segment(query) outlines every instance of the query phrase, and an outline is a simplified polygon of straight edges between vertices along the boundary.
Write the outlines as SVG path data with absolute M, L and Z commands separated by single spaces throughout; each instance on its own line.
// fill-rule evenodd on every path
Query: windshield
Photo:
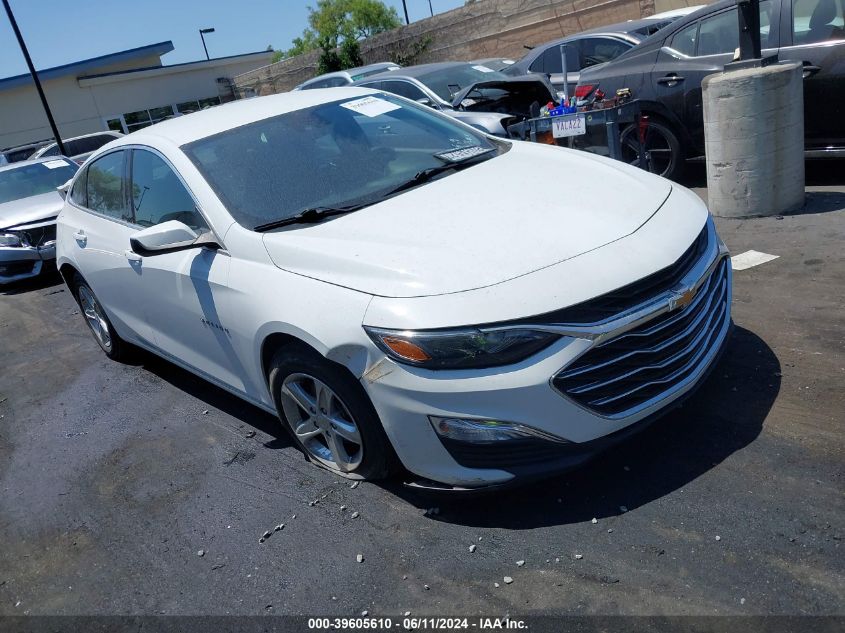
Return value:
M 423 170 L 477 155 L 494 156 L 496 147 L 483 136 L 425 108 L 388 95 L 381 94 L 337 101 L 283 114 L 223 132 L 185 145 L 181 148 L 197 167 L 240 225 L 249 228 L 291 217 L 307 209 L 322 207 L 338 207 L 376 202 Z
M 77 165 L 63 159 L 57 159 L 39 163 L 23 165 L 19 167 L 0 170 L 0 204 L 53 191 L 71 179 L 78 169 Z
M 477 82 L 484 81 L 507 80 L 507 76 L 482 65 L 468 65 L 452 66 L 418 76 L 417 80 L 424 84 L 440 98 L 450 104 L 454 96 L 463 89 Z

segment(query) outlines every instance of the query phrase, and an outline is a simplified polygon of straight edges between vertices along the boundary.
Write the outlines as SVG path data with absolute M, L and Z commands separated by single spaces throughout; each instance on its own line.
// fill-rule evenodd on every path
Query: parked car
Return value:
M 71 138 L 62 141 L 65 148 L 66 155 L 78 164 L 82 164 L 92 153 L 104 145 L 114 140 L 123 136 L 120 132 L 112 131 L 104 131 Z M 45 157 L 56 157 L 61 155 L 57 144 L 54 142 L 43 147 L 32 154 L 31 159 L 35 159 Z
M 49 141 L 45 140 L 40 142 L 31 143 L 10 147 L 5 149 L 0 152 L 0 165 L 8 164 L 26 160 L 37 150 L 47 145 Z
M 0 167 L 0 285 L 38 276 L 42 270 L 44 261 L 55 260 L 56 217 L 61 209 L 63 201 L 57 188 L 69 181 L 78 169 L 78 165 L 63 157 L 11 163 Z
M 545 77 L 509 77 L 481 65 L 463 62 L 443 62 L 406 67 L 400 70 L 371 76 L 354 84 L 399 95 L 435 109 L 493 135 L 507 137 L 507 125 L 532 116 L 532 108 L 539 114 L 539 108 L 551 101 L 558 102 L 554 89 Z
M 610 63 L 585 70 L 581 75 L 577 93 L 587 101 L 599 90 L 611 96 L 617 89 L 627 87 L 651 115 L 647 143 L 659 173 L 676 180 L 684 168 L 684 159 L 704 155 L 704 133 L 701 84 L 704 77 L 719 71 L 733 59 L 738 43 L 737 9 L 734 0 L 723 0 L 680 20 Z M 794 60 L 804 64 L 804 105 L 805 151 L 807 157 L 832 157 L 845 155 L 845 35 L 842 0 L 763 0 L 760 4 L 761 37 L 764 56 L 778 54 L 780 60 Z M 633 147 L 629 147 L 630 161 L 635 161 Z
M 502 72 L 510 76 L 518 76 L 533 73 L 548 76 L 555 89 L 562 94 L 564 90 L 563 66 L 559 47 L 566 43 L 566 60 L 568 85 L 570 94 L 578 82 L 580 71 L 591 66 L 609 61 L 619 56 L 662 28 L 672 23 L 672 18 L 661 19 L 647 18 L 610 25 L 586 31 L 548 42 L 533 48 L 521 59 Z
M 94 337 L 107 356 L 120 360 L 133 344 L 152 351 L 276 415 L 310 460 L 346 478 L 379 478 L 403 466 L 419 485 L 472 488 L 511 483 L 571 468 L 654 420 L 698 387 L 723 347 L 730 327 L 730 264 L 706 207 L 695 194 L 635 167 L 572 150 L 493 138 L 429 108 L 389 94 L 358 88 L 280 94 L 232 103 L 142 129 L 96 153 L 75 176 L 58 222 L 58 265 Z
M 358 80 L 376 74 L 388 71 L 397 70 L 402 66 L 391 62 L 382 62 L 359 67 L 352 68 L 341 71 L 323 74 L 308 80 L 293 88 L 294 91 L 324 88 L 340 87 L 349 85 Z
M 516 61 L 510 58 L 495 57 L 491 58 L 487 58 L 475 60 L 468 62 L 472 65 L 480 65 L 495 71 L 502 71 L 507 68 L 516 63 Z

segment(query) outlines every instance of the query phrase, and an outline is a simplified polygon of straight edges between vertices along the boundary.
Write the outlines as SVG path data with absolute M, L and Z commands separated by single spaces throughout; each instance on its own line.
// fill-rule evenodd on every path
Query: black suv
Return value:
M 619 88 L 629 88 L 634 98 L 640 99 L 652 118 L 647 143 L 651 151 L 653 170 L 670 178 L 680 177 L 685 159 L 704 155 L 704 141 L 701 83 L 706 75 L 721 71 L 726 63 L 731 62 L 739 42 L 736 0 L 724 0 L 708 6 L 677 21 L 611 62 L 583 70 L 580 77 L 578 95 L 588 100 L 599 90 L 612 97 Z M 843 21 L 843 0 L 760 0 L 761 39 L 764 56 L 777 53 L 780 60 L 802 61 L 804 67 L 805 149 L 807 157 L 845 157 L 845 25 Z M 629 143 L 632 163 L 636 140 L 629 129 L 628 139 L 623 132 L 623 151 Z

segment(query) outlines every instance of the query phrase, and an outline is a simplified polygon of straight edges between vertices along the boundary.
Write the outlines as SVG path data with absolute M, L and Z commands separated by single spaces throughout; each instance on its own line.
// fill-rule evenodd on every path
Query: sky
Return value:
M 162 62 L 166 65 L 203 59 L 204 54 L 198 28 L 216 28 L 215 32 L 205 36 L 211 58 L 264 50 L 270 44 L 276 49 L 286 49 L 307 25 L 307 6 L 316 4 L 316 0 L 142 0 L 8 0 L 11 6 L 36 68 L 42 69 L 168 40 L 173 42 L 175 50 L 163 56 Z M 4 10 L 0 7 L 0 78 L 26 73 L 27 68 Z M 430 16 L 428 0 L 406 0 L 411 22 Z M 463 5 L 463 0 L 430 0 L 435 14 Z M 395 7 L 403 20 L 402 0 L 385 0 L 386 4 Z

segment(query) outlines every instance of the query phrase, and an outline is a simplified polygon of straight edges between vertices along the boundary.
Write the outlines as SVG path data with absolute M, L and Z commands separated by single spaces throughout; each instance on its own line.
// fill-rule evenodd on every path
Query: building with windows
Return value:
M 106 130 L 128 133 L 169 117 L 188 113 L 233 99 L 230 77 L 271 63 L 272 50 L 164 66 L 160 57 L 175 49 L 171 41 L 167 41 L 39 71 L 39 76 L 61 135 L 65 138 Z M 0 79 L 0 149 L 53 138 L 30 74 Z

